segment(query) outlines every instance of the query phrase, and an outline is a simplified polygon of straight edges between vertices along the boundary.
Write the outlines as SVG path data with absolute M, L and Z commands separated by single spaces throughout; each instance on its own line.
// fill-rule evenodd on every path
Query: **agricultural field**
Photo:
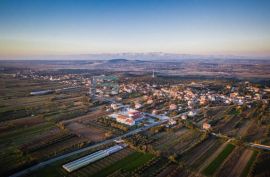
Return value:
M 214 174 L 217 169 L 221 166 L 224 160 L 228 157 L 235 147 L 235 146 L 231 144 L 227 144 L 223 150 L 218 155 L 202 172 L 207 176 L 210 176 Z
M 230 137 L 235 137 L 235 138 L 250 142 L 257 142 L 268 145 L 270 141 L 269 137 L 270 123 L 267 117 L 269 117 L 270 113 L 268 108 L 270 103 L 255 102 L 250 105 L 252 107 L 248 108 L 245 105 L 236 107 L 231 106 L 231 107 L 227 109 L 226 114 L 222 115 L 218 114 L 218 115 L 223 116 L 221 120 L 214 119 L 210 122 L 213 127 L 213 131 L 219 133 L 226 135 Z
M 198 169 L 201 164 L 203 164 L 208 157 L 213 154 L 214 151 L 220 146 L 222 142 L 216 138 L 210 136 L 210 137 L 200 143 L 193 148 L 182 156 L 180 160 L 184 162 L 187 165 L 196 170 L 197 169 Z
M 235 147 L 233 151 L 228 156 L 224 161 L 221 167 L 217 170 L 216 175 L 217 176 L 223 177 L 228 176 L 240 176 L 240 175 L 242 171 L 244 166 L 245 166 L 245 162 L 247 162 L 247 160 L 242 157 L 242 159 L 239 158 L 241 158 L 241 156 L 244 152 L 244 147 Z M 250 151 L 244 154 L 247 155 L 246 158 L 250 158 L 250 156 L 252 153 L 252 151 Z M 242 162 L 240 161 L 241 160 L 242 160 Z
M 114 173 L 118 173 L 120 171 L 125 174 L 125 173 L 128 174 L 130 173 L 137 168 L 143 165 L 153 158 L 155 157 L 152 154 L 135 152 L 130 155 L 118 161 L 110 166 L 95 174 L 94 177 L 102 177 L 114 174 Z
M 171 155 L 172 153 L 181 154 L 194 145 L 198 142 L 203 135 L 196 131 L 187 129 L 188 128 L 180 128 L 179 130 L 170 132 L 162 132 L 158 134 L 153 137 L 155 140 L 153 144 L 152 145 L 154 148 L 155 149 L 165 155 Z
M 172 176 L 192 177 L 213 176 L 227 177 L 265 176 L 269 175 L 269 153 L 256 147 L 251 143 L 270 145 L 270 117 L 269 103 L 267 99 L 259 99 L 239 104 L 232 102 L 225 104 L 223 99 L 231 99 L 230 90 L 226 88 L 227 81 L 212 85 L 206 81 L 204 85 L 186 81 L 168 83 L 164 86 L 137 83 L 132 85 L 122 83 L 121 87 L 126 88 L 118 95 L 114 95 L 115 99 L 120 96 L 119 105 L 128 103 L 132 109 L 136 105 L 142 105 L 137 109 L 146 117 L 143 112 L 153 113 L 151 119 L 139 120 L 133 127 L 110 118 L 109 114 L 125 112 L 123 108 L 114 109 L 110 101 L 89 96 L 89 78 L 85 79 L 83 85 L 79 80 L 79 89 L 61 92 L 63 88 L 73 86 L 77 78 L 52 81 L 48 80 L 23 78 L 19 79 L 10 75 L 0 75 L 0 176 L 7 176 L 36 164 L 47 162 L 42 168 L 28 173 L 30 177 L 50 176 L 85 177 L 91 176 L 98 177 L 108 176 L 115 177 L 125 176 L 158 177 Z M 120 142 L 124 144 L 124 149 L 98 160 L 70 173 L 65 170 L 62 165 Z M 202 95 L 211 96 L 212 92 L 215 97 L 219 97 L 213 101 L 208 100 L 208 105 L 198 103 Z M 44 95 L 31 96 L 29 92 L 50 89 L 54 91 Z M 125 92 L 124 90 L 132 90 L 133 88 L 138 90 Z M 210 128 L 205 128 L 205 123 L 209 124 Z M 265 93 L 264 98 L 270 98 Z M 241 99 L 243 93 L 239 91 Z M 195 115 L 188 115 L 191 111 Z M 190 101 L 197 98 L 197 101 Z
M 46 95 L 30 96 L 30 92 L 39 90 L 50 89 L 59 89 L 70 86 L 67 84 L 62 84 L 57 81 L 53 81 L 26 79 L 20 79 L 5 75 L 0 75 L 0 146 L 0 166 L 1 164 L 0 174 L 5 176 L 25 167 L 43 160 L 60 155 L 85 146 L 90 143 L 101 141 L 113 135 L 113 133 L 101 128 L 93 127 L 81 124 L 85 122 L 93 121 L 99 117 L 104 115 L 102 106 L 93 108 L 91 101 L 87 102 L 84 96 L 88 90 L 84 88 L 80 89 L 80 93 L 72 91 L 56 92 Z
M 45 177 L 47 175 L 44 175 L 44 171 L 50 171 L 50 174 L 52 174 L 52 176 L 66 176 L 70 177 L 81 176 L 90 176 L 97 175 L 102 169 L 102 171 L 107 168 L 112 168 L 113 165 L 119 161 L 120 161 L 126 158 L 130 158 L 129 156 L 133 154 L 134 157 L 137 154 L 131 149 L 127 148 L 123 150 L 122 150 L 107 157 L 91 164 L 78 170 L 71 173 L 66 172 L 62 167 L 63 162 L 60 163 L 56 163 L 55 166 L 53 166 L 46 168 L 43 170 L 32 175 L 32 177 L 37 176 L 43 176 Z
M 259 153 L 256 159 L 255 160 L 254 165 L 251 167 L 252 169 L 250 174 L 253 176 L 258 177 L 265 177 L 270 175 L 269 162 L 270 164 L 270 156 L 269 152 L 267 153 Z
M 170 164 L 165 168 L 158 174 L 157 173 L 157 177 L 165 177 L 169 176 L 176 177 L 202 177 L 202 175 L 198 173 L 194 172 L 193 172 L 182 166 L 175 164 Z

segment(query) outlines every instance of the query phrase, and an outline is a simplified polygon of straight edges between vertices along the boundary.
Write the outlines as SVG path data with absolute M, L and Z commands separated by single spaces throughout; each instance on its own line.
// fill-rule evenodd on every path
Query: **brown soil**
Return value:
M 186 159 L 187 157 L 186 163 L 190 165 L 194 163 L 193 162 L 197 161 L 201 156 L 203 154 L 206 152 L 215 144 L 216 140 L 214 138 L 210 138 L 206 140 L 197 146 L 193 149 L 192 149 L 191 153 L 187 154 L 187 155 Z
M 173 164 L 174 165 L 171 165 L 166 168 L 160 173 L 156 176 L 158 177 L 165 177 L 169 175 L 173 170 L 177 168 L 177 165 Z
M 2 133 L 6 131 L 9 131 L 13 129 L 18 128 L 32 126 L 46 122 L 45 121 L 45 120 L 39 116 L 36 116 L 32 117 L 27 117 L 13 120 L 7 121 L 0 123 L 0 132 Z
M 200 167 L 199 170 L 200 172 L 210 164 L 222 151 L 226 146 L 228 143 L 228 142 L 224 143 L 207 159 L 206 160 Z
M 242 171 L 243 171 L 252 155 L 253 150 L 252 152 L 252 150 L 246 149 L 242 154 L 237 163 L 234 167 L 231 172 L 228 176 L 231 177 L 236 177 L 241 176 Z
M 103 107 L 105 106 L 100 106 L 96 108 L 95 109 L 95 110 L 85 115 L 77 117 L 76 118 L 60 122 L 64 125 L 69 124 L 67 123 L 76 122 L 74 121 L 81 123 L 87 123 L 91 121 L 97 120 L 99 117 L 107 115 L 108 113 L 103 110 Z
M 223 163 L 217 171 L 215 176 L 222 177 L 228 177 L 228 175 L 236 165 L 239 161 L 239 159 L 242 155 L 244 151 L 244 148 L 242 147 L 236 147 L 231 154 L 227 157 Z
M 80 137 L 87 138 L 88 140 L 96 142 L 101 141 L 105 139 L 105 134 L 106 132 L 104 130 L 97 128 L 93 126 L 89 127 L 90 126 L 84 126 L 86 125 L 76 122 L 74 122 L 69 124 L 65 127 L 75 134 Z

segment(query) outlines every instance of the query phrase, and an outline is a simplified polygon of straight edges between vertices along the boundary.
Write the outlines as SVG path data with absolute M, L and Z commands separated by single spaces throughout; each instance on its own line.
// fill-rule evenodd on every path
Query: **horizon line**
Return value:
M 265 60 L 270 59 L 270 55 L 262 55 L 264 56 L 256 55 L 248 55 L 226 54 L 193 54 L 187 53 L 167 52 L 98 52 L 94 53 L 90 53 L 72 54 L 58 54 L 36 55 L 14 56 L 0 56 L 0 60 L 102 60 L 119 59 L 123 59 L 134 60 L 138 59 L 137 57 L 141 58 L 141 60 L 160 60 L 163 56 L 165 61 L 166 57 L 170 57 L 166 59 L 174 60 L 189 59 L 252 59 L 256 60 L 260 59 Z M 147 56 L 147 55 L 151 55 L 152 56 Z M 158 57 L 155 59 L 153 58 Z M 131 55 L 133 56 L 128 56 Z M 75 58 L 70 58 L 73 57 Z M 81 58 L 84 57 L 86 58 Z

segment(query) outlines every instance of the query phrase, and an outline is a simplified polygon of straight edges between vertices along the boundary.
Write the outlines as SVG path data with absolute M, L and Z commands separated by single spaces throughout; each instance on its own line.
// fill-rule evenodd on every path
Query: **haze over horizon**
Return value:
M 270 1 L 242 0 L 237 1 L 229 0 L 216 1 L 212 0 L 181 0 L 157 1 L 153 0 L 141 1 L 132 0 L 128 1 L 120 0 L 111 1 L 107 0 L 78 1 L 66 0 L 53 1 L 29 0 L 22 1 L 16 0 L 1 0 L 0 5 L 0 59 L 18 59 L 39 58 L 50 59 L 55 56 L 62 56 L 98 55 L 125 53 L 137 53 L 162 52 L 180 55 L 184 54 L 208 56 L 242 56 L 246 58 L 270 58 Z

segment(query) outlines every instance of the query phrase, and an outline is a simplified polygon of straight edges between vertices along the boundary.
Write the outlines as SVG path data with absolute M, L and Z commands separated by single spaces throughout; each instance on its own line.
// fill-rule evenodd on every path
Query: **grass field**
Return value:
M 230 144 L 228 144 L 218 156 L 203 170 L 203 174 L 207 176 L 209 176 L 213 175 L 215 171 L 219 168 L 222 163 L 233 150 L 235 147 L 234 145 Z
M 155 156 L 151 155 L 153 154 L 146 153 L 146 154 L 138 152 L 135 152 L 130 155 L 114 164 L 93 175 L 95 177 L 101 177 L 106 176 L 110 174 L 111 174 L 117 170 L 121 169 L 129 172 L 144 164 Z

